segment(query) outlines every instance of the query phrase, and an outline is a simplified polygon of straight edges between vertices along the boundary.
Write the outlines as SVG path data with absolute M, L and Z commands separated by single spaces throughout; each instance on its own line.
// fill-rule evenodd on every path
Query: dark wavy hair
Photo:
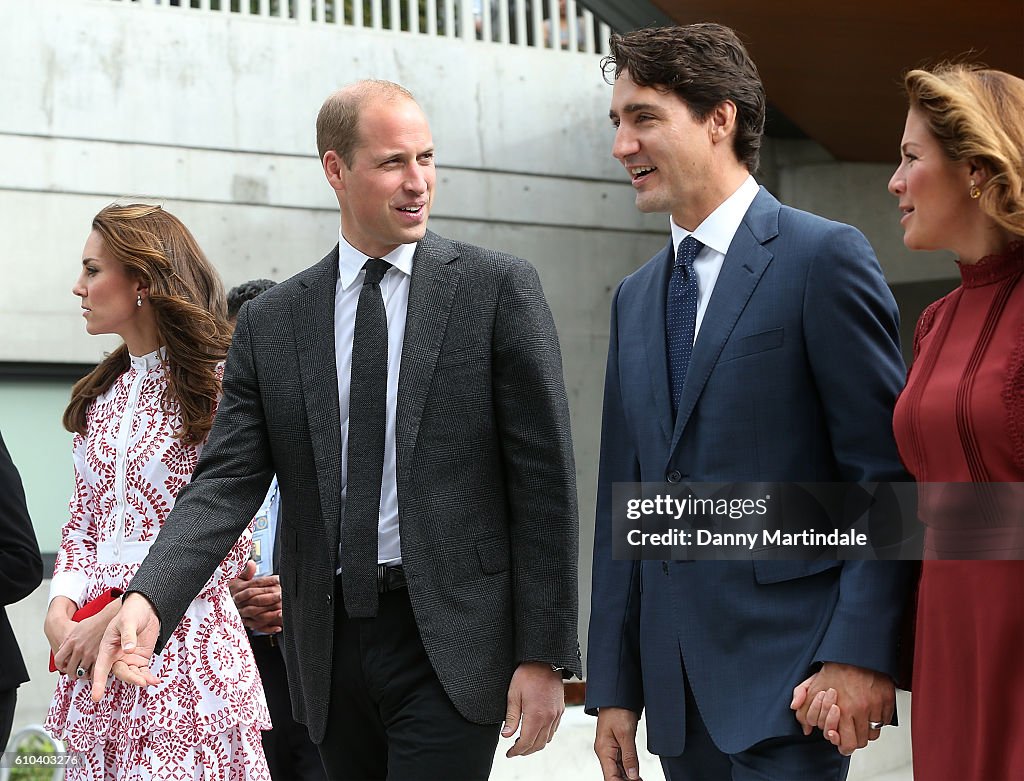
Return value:
M 275 286 L 277 282 L 267 279 L 254 279 L 240 284 L 230 289 L 227 294 L 227 315 L 232 321 L 236 318 L 243 304 Z
M 92 221 L 92 229 L 99 234 L 109 255 L 123 266 L 126 274 L 148 286 L 147 303 L 153 307 L 161 345 L 165 347 L 169 381 L 162 402 L 169 414 L 175 404 L 183 425 L 175 436 L 190 444 L 202 443 L 210 431 L 220 389 L 216 371 L 217 364 L 225 358 L 232 331 L 227 319 L 225 297 L 220 277 L 182 221 L 160 207 L 141 204 L 111 205 L 101 210 Z M 123 343 L 72 388 L 71 400 L 63 415 L 63 425 L 68 431 L 85 435 L 87 410 L 92 401 L 107 390 L 130 365 L 128 349 Z
M 610 36 L 610 55 L 602 59 L 601 66 L 607 82 L 613 83 L 625 70 L 636 85 L 673 92 L 685 102 L 696 121 L 703 121 L 721 102 L 732 101 L 737 109 L 737 125 L 733 147 L 738 160 L 752 173 L 757 171 L 765 121 L 766 97 L 757 68 L 736 33 L 727 27 L 712 22 L 681 26 L 646 28 Z

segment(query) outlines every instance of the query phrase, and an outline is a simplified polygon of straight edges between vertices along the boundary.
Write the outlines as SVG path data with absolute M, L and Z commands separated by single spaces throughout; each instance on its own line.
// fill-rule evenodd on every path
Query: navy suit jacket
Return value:
M 763 187 L 749 208 L 729 248 L 696 340 L 675 422 L 671 412 L 665 341 L 665 298 L 673 257 L 671 244 L 620 284 L 613 301 L 604 405 L 590 626 L 587 709 L 614 706 L 646 711 L 649 749 L 671 757 L 683 752 L 685 729 L 684 665 L 697 703 L 715 745 L 727 753 L 737 753 L 764 739 L 799 733 L 790 704 L 793 688 L 825 660 L 853 664 L 895 675 L 897 631 L 910 574 L 902 562 L 778 561 L 633 562 L 612 560 L 612 485 L 617 482 L 664 482 L 673 471 L 687 481 L 866 481 L 907 479 L 898 458 L 891 427 L 892 408 L 906 374 L 899 347 L 897 308 L 870 245 L 857 229 L 780 205 Z

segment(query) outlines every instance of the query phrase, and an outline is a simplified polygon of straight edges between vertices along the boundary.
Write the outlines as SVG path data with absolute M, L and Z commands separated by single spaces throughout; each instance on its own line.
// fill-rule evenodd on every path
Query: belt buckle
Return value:
M 385 564 L 377 564 L 377 589 L 378 593 L 385 593 L 388 591 L 387 576 L 387 568 Z

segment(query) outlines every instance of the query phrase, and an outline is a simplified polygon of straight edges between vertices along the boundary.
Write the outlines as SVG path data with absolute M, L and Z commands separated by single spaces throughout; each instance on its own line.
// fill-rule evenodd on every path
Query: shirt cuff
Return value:
M 67 597 L 77 604 L 79 608 L 82 606 L 89 579 L 84 573 L 76 572 L 62 572 L 54 575 L 50 585 L 48 604 L 57 596 Z

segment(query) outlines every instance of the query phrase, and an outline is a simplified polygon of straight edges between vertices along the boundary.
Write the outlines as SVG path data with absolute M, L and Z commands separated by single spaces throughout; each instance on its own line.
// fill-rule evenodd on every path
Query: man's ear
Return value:
M 328 150 L 324 155 L 322 161 L 323 169 L 328 182 L 333 189 L 337 191 L 344 190 L 344 179 L 343 172 L 346 168 L 344 162 L 338 154 L 332 150 Z
M 729 139 L 735 133 L 737 109 L 735 104 L 731 100 L 726 100 L 714 107 L 708 117 L 708 126 L 712 141 L 718 143 Z

